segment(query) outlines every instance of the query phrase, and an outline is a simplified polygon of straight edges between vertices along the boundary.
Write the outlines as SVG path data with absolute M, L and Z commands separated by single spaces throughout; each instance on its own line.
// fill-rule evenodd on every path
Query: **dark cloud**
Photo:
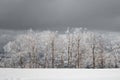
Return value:
M 116 31 L 120 31 L 120 0 L 0 0 L 0 28 L 9 29 L 29 29 L 29 28 L 45 30 L 46 29 L 57 30 L 55 29 L 60 30 L 66 29 L 69 25 L 69 27 L 79 27 L 81 26 L 86 27 L 89 29 L 107 30 Z

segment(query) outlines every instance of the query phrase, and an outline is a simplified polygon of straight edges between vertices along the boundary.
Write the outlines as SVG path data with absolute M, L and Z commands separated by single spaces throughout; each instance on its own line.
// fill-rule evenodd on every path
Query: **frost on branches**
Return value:
M 24 34 L 18 35 L 15 40 L 8 42 L 4 47 L 4 58 L 0 59 L 0 67 L 15 68 L 119 68 L 120 66 L 120 39 L 112 39 L 107 36 L 106 33 L 97 32 L 93 31 L 89 31 L 86 29 L 78 28 L 74 28 L 76 29 L 67 29 L 67 31 L 63 34 L 59 34 L 58 31 L 45 31 L 41 32 L 30 30 L 26 31 L 26 33 Z

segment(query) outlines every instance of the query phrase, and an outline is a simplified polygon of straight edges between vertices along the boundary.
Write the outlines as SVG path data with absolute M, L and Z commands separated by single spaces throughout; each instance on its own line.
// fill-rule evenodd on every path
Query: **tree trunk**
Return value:
M 52 42 L 52 68 L 54 68 L 54 59 L 55 61 L 54 54 L 54 39 Z
M 95 49 L 95 45 L 94 44 L 92 48 L 93 60 L 93 68 L 95 68 L 95 51 L 94 53 Z

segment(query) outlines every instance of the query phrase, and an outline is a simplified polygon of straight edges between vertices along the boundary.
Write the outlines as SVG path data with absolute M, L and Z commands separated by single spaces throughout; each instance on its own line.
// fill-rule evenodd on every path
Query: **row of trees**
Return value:
M 10 42 L 4 46 L 5 56 L 0 62 L 0 66 L 3 67 L 22 68 L 116 68 L 120 67 L 120 45 L 119 40 L 108 39 L 106 35 L 102 33 L 91 31 L 86 30 L 88 29 L 77 28 L 69 30 L 69 29 L 64 33 L 66 34 L 59 34 L 56 30 L 55 32 L 51 31 L 36 32 L 32 30 L 27 31 L 25 34 L 20 34 L 22 35 L 17 36 L 15 40 Z

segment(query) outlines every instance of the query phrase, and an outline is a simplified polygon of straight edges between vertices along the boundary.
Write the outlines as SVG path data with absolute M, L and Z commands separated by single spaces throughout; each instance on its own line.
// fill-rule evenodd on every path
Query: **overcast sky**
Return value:
M 116 31 L 120 31 L 120 0 L 0 0 L 0 28 L 3 29 L 13 29 L 17 30 L 33 28 L 34 29 L 47 30 L 45 29 L 58 30 L 63 30 L 67 28 L 68 26 L 71 27 L 86 27 L 89 29 L 105 30 Z

